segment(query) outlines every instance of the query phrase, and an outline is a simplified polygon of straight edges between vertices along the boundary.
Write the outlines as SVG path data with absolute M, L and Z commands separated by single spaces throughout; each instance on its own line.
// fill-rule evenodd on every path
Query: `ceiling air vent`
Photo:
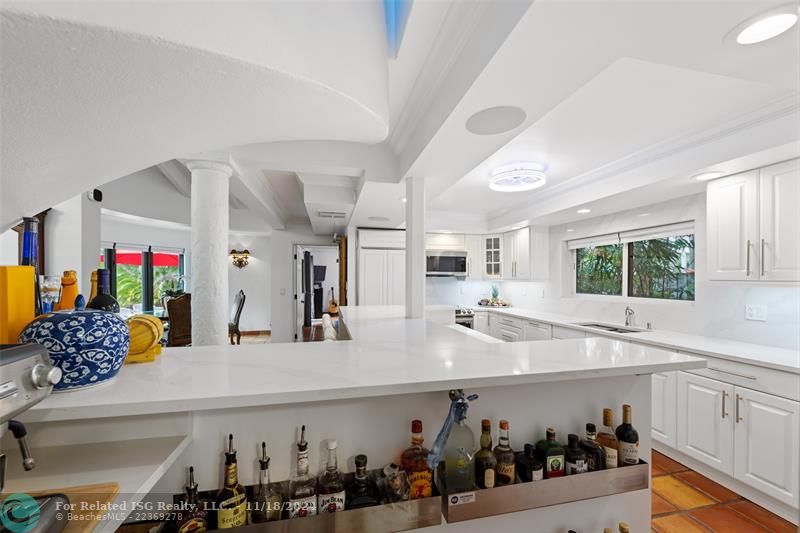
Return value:
M 317 215 L 321 218 L 342 219 L 346 217 L 346 215 L 344 212 L 328 211 L 319 211 Z

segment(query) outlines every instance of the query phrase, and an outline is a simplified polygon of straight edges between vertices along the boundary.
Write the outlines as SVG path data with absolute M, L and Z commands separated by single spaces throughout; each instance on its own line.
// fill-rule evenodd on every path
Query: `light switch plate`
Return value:
M 745 309 L 745 319 L 755 321 L 767 321 L 767 306 L 765 305 L 746 304 Z

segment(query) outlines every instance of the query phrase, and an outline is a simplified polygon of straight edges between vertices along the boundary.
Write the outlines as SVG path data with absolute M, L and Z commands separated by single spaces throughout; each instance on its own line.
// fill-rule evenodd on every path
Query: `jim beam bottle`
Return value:
M 401 460 L 401 467 L 407 474 L 410 487 L 410 495 L 411 499 L 425 498 L 432 496 L 432 471 L 428 468 L 427 459 L 429 450 L 422 445 L 424 441 L 422 434 L 423 429 L 421 420 L 413 420 L 411 428 L 412 430 L 412 445 L 402 453 Z
M 626 403 L 623 407 L 623 423 L 617 427 L 615 432 L 619 445 L 619 466 L 627 466 L 639 464 L 639 436 L 637 431 L 632 425 L 632 419 L 631 406 Z
M 345 490 L 343 478 L 338 468 L 337 453 L 337 441 L 331 438 L 327 443 L 328 456 L 325 471 L 318 481 L 318 504 L 317 508 L 319 513 L 330 513 L 344 510 L 345 506 Z
M 596 442 L 604 448 L 606 456 L 605 467 L 608 469 L 618 467 L 619 443 L 614 431 L 613 424 L 613 410 L 606 407 L 603 411 L 603 427 L 600 433 L 597 433 Z
M 236 451 L 233 447 L 233 436 L 231 433 L 228 438 L 228 446 L 225 452 L 224 485 L 217 495 L 215 502 L 217 510 L 217 529 L 223 529 L 247 525 L 247 503 L 245 490 L 238 480 Z
M 297 469 L 296 474 L 290 481 L 289 508 L 290 518 L 300 518 L 317 514 L 316 478 L 309 474 L 309 459 L 308 444 L 305 440 L 305 424 L 301 429 L 301 434 L 299 442 L 297 444 Z

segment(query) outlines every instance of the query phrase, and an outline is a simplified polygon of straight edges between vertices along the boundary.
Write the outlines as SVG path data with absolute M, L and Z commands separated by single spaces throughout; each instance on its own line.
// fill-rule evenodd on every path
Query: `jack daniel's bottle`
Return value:
M 228 447 L 225 453 L 224 485 L 217 495 L 215 502 L 217 510 L 217 529 L 223 529 L 247 525 L 247 504 L 245 490 L 238 480 L 236 453 L 232 443 L 234 435 L 230 434 L 228 440 Z

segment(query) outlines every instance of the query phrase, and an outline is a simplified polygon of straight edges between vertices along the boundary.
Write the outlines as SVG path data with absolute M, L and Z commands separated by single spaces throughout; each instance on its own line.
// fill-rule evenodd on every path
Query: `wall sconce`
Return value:
M 239 251 L 232 249 L 229 254 L 231 258 L 233 265 L 240 269 L 248 265 L 250 252 L 246 249 L 241 251 Z

